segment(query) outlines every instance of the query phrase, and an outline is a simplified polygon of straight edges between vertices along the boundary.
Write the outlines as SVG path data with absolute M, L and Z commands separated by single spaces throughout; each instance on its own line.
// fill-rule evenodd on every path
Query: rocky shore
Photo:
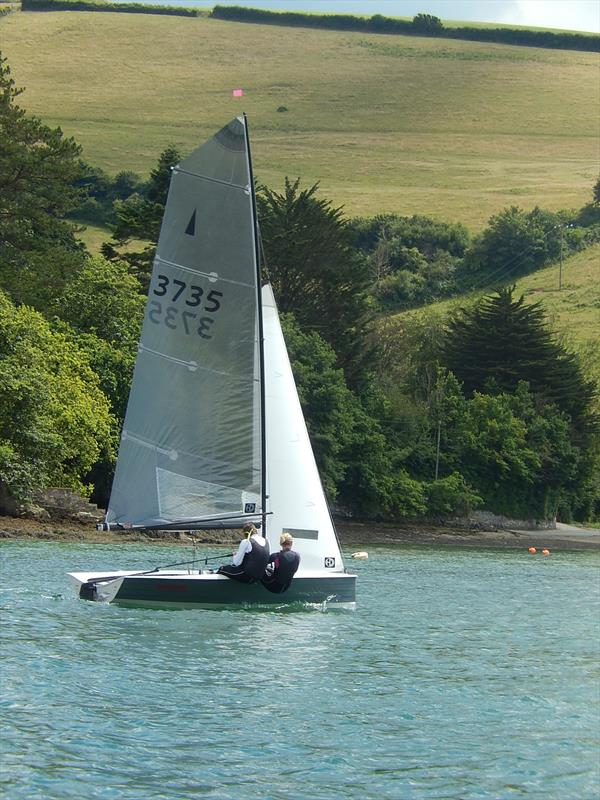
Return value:
M 548 547 L 554 550 L 600 549 L 600 530 L 578 528 L 558 525 L 556 530 L 485 530 L 478 526 L 459 525 L 445 526 L 421 523 L 399 524 L 343 521 L 335 524 L 342 547 L 346 550 L 365 549 L 374 545 L 412 545 L 508 548 L 526 549 L 531 546 L 538 548 Z M 0 541 L 21 539 L 66 542 L 110 543 L 141 542 L 163 545 L 179 544 L 189 546 L 191 540 L 189 534 L 177 532 L 111 532 L 97 531 L 92 523 L 68 520 L 39 521 L 0 515 Z M 239 534 L 235 531 L 196 531 L 193 535 L 198 544 L 233 544 L 239 540 Z

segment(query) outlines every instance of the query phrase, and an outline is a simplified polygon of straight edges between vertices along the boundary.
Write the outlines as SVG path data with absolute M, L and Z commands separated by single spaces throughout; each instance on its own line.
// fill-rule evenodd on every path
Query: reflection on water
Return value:
M 335 613 L 312 610 L 178 610 L 130 609 L 81 601 L 71 595 L 65 572 L 77 569 L 142 568 L 157 562 L 157 549 L 129 545 L 117 546 L 3 542 L 0 600 L 2 611 L 2 793 L 9 800 L 68 798 L 217 798 L 227 800 L 322 798 L 534 798 L 556 800 L 597 798 L 600 787 L 598 771 L 598 556 L 593 553 L 555 553 L 545 560 L 526 553 L 423 548 L 371 549 L 369 562 L 350 562 L 358 574 L 356 612 Z M 160 549 L 158 561 L 176 561 L 181 552 Z

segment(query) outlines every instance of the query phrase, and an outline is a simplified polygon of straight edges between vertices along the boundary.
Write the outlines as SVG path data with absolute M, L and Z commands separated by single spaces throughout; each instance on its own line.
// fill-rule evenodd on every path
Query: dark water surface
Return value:
M 9 800 L 108 798 L 115 800 L 211 798 L 243 800 L 405 798 L 595 800 L 600 794 L 599 755 L 599 554 L 586 552 L 531 556 L 527 552 L 404 547 L 371 549 L 369 562 L 348 562 L 358 574 L 357 611 L 164 610 L 127 609 L 81 601 L 72 596 L 65 572 L 76 569 L 149 567 L 182 559 L 182 548 L 14 542 L 1 542 L 2 704 L 0 795 Z

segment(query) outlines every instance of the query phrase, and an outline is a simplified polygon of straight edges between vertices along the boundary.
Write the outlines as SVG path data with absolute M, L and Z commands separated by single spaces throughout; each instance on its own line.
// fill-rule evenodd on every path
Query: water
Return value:
M 369 562 L 349 562 L 359 575 L 357 611 L 164 610 L 127 609 L 81 601 L 72 596 L 65 574 L 69 569 L 143 567 L 182 560 L 181 548 L 14 542 L 2 542 L 2 708 L 0 792 L 6 800 L 64 800 L 85 798 L 263 800 L 403 798 L 590 800 L 599 796 L 599 554 L 586 552 L 531 556 L 527 553 L 425 548 L 370 548 Z

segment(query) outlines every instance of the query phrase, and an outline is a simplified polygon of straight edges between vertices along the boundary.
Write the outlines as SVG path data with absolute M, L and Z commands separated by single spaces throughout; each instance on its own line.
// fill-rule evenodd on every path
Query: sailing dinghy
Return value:
M 177 530 L 240 528 L 248 521 L 260 524 L 272 552 L 278 550 L 281 532 L 290 532 L 302 564 L 285 594 L 272 594 L 259 583 L 241 584 L 192 562 L 184 569 L 158 568 L 144 572 L 120 570 L 69 573 L 80 598 L 138 606 L 214 607 L 236 604 L 265 604 L 312 603 L 352 607 L 355 600 L 355 577 L 345 570 L 302 413 L 271 287 L 261 286 L 256 208 L 247 122 L 244 115 L 235 119 L 173 169 L 158 245 L 112 489 L 104 529 Z

